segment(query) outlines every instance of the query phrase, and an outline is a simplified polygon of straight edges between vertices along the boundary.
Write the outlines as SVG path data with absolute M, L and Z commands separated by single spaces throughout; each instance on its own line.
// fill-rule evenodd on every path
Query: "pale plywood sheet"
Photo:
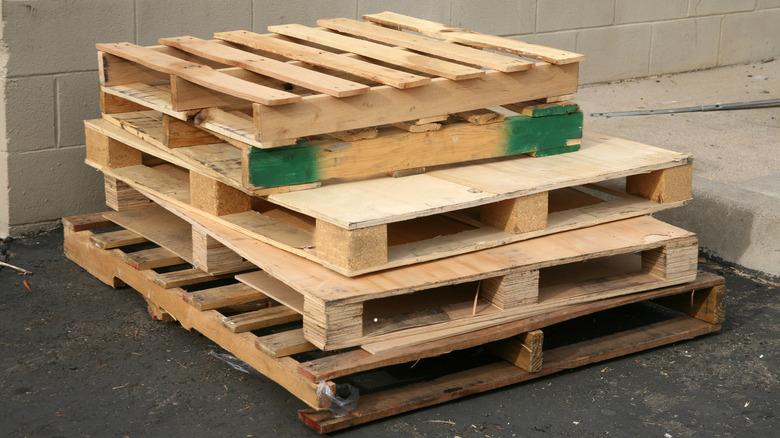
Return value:
M 356 302 L 497 276 L 519 267 L 533 269 L 620 253 L 650 249 L 677 240 L 695 242 L 694 234 L 647 216 L 561 233 L 434 261 L 348 278 L 315 263 L 251 238 L 186 205 L 169 203 L 150 192 L 145 192 L 154 200 L 183 218 L 208 229 L 212 236 L 273 276 L 302 294 L 326 301 Z
M 583 149 L 577 152 L 538 158 L 525 157 L 491 163 L 464 166 L 401 178 L 382 178 L 321 187 L 312 190 L 271 195 L 269 201 L 345 228 L 351 229 L 398 221 L 476 206 L 538 192 L 591 183 L 681 165 L 690 159 L 689 155 L 666 150 L 643 144 L 598 134 L 588 134 L 583 140 Z
M 147 207 L 127 210 L 119 212 L 117 211 L 105 213 L 104 217 L 124 228 L 142 236 L 166 249 L 188 262 L 192 264 L 192 238 L 191 225 L 185 221 L 154 204 L 151 204 Z

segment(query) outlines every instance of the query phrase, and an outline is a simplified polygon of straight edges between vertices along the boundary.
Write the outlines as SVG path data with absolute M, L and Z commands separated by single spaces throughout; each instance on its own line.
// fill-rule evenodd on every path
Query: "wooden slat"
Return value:
M 511 337 L 521 333 L 539 329 L 547 326 L 612 308 L 666 296 L 675 296 L 693 289 L 705 291 L 709 289 L 722 287 L 723 281 L 722 277 L 700 271 L 695 282 L 587 303 L 563 307 L 546 313 L 500 325 L 453 336 L 396 350 L 373 354 L 361 349 L 354 350 L 301 363 L 299 369 L 302 376 L 313 382 L 338 378 L 355 373 L 411 361 L 421 358 L 437 356 L 451 351 L 460 350 Z
M 303 295 L 267 273 L 263 271 L 256 271 L 250 273 L 237 275 L 236 279 L 248 286 L 281 303 L 290 309 L 300 314 L 303 314 L 303 306 L 304 300 Z
M 299 353 L 315 350 L 317 348 L 307 341 L 304 337 L 302 329 L 295 329 L 260 337 L 258 337 L 255 344 L 259 349 L 273 357 L 278 358 L 288 356 Z
M 526 43 L 518 40 L 473 32 L 447 26 L 443 24 L 390 12 L 382 12 L 382 13 L 366 15 L 363 18 L 369 21 L 397 29 L 413 30 L 431 36 L 474 47 L 487 48 L 511 53 L 530 58 L 537 59 L 559 65 L 583 61 L 584 56 L 580 54 L 538 45 Z
M 277 305 L 263 309 L 227 317 L 223 320 L 223 324 L 234 333 L 240 333 L 292 322 L 299 321 L 303 318 L 299 313 L 284 306 Z
M 136 269 L 140 270 L 157 268 L 175 265 L 185 263 L 185 261 L 174 253 L 162 247 L 158 247 L 125 254 L 125 259 L 128 264 Z
M 369 39 L 387 44 L 406 48 L 411 50 L 449 59 L 472 65 L 493 69 L 504 72 L 512 72 L 526 70 L 533 66 L 530 62 L 455 44 L 435 39 L 394 30 L 367 23 L 345 18 L 335 18 L 317 20 L 318 25 L 335 31 Z
M 247 31 L 215 32 L 214 37 L 218 39 L 279 55 L 313 65 L 347 73 L 401 89 L 416 87 L 430 83 L 430 78 L 409 73 L 374 64 L 342 54 L 333 53 L 288 41 L 272 35 L 263 35 Z
M 271 32 L 357 54 L 365 57 L 454 80 L 462 80 L 482 77 L 484 72 L 477 69 L 446 61 L 417 54 L 400 49 L 337 34 L 321 29 L 307 27 L 302 25 L 291 24 L 287 25 L 269 26 Z
M 94 213 L 86 214 L 75 216 L 63 217 L 63 225 L 68 227 L 75 232 L 82 231 L 111 226 L 113 223 L 104 217 L 102 212 L 98 212 Z
M 400 179 L 382 178 L 327 186 L 305 191 L 271 195 L 268 199 L 276 204 L 345 228 L 358 228 L 399 221 L 492 203 L 551 190 L 613 179 L 652 170 L 671 168 L 685 164 L 690 159 L 687 155 L 613 137 L 586 136 L 583 140 L 583 148 L 578 152 L 537 159 L 521 158 L 483 164 L 475 164 L 444 169 Z
M 154 204 L 150 204 L 146 207 L 137 208 L 119 212 L 106 213 L 106 217 L 122 227 L 170 251 L 187 262 L 192 263 L 192 246 L 191 227 L 188 223 Z
M 545 363 L 538 372 L 530 373 L 507 362 L 502 361 L 451 374 L 435 379 L 378 392 L 361 397 L 358 407 L 346 415 L 336 416 L 329 411 L 304 410 L 299 412 L 299 416 L 305 424 L 323 434 L 456 399 L 592 363 L 598 362 L 719 331 L 720 326 L 709 324 L 683 316 L 598 338 L 582 341 L 545 351 Z
M 550 66 L 511 73 L 488 71 L 480 81 L 459 82 L 441 78 L 434 78 L 429 85 L 405 90 L 400 90 L 387 86 L 372 87 L 371 92 L 345 100 L 323 95 L 307 96 L 299 104 L 269 108 L 258 104 L 254 104 L 254 119 L 260 141 L 269 141 L 288 138 L 298 138 L 316 134 L 348 130 L 407 121 L 523 101 L 527 101 L 577 91 L 578 64 L 561 66 Z
M 154 282 L 167 289 L 205 283 L 211 281 L 230 277 L 232 273 L 228 273 L 217 275 L 211 275 L 197 268 L 190 268 L 177 271 L 156 274 L 154 278 Z M 245 268 L 236 270 L 236 272 L 243 270 L 251 269 L 251 265 Z
M 96 234 L 91 237 L 93 244 L 102 249 L 110 249 L 146 242 L 147 239 L 138 234 L 128 230 L 120 230 L 104 233 Z
M 238 67 L 260 74 L 268 76 L 336 97 L 345 97 L 365 93 L 370 89 L 367 85 L 362 84 L 321 73 L 305 68 L 240 50 L 214 41 L 209 41 L 189 36 L 183 36 L 174 38 L 163 38 L 159 40 L 160 43 L 169 46 L 212 60 Z
M 179 77 L 198 85 L 238 98 L 267 105 L 280 105 L 300 101 L 301 97 L 297 95 L 283 91 L 274 89 L 247 81 L 222 73 L 204 65 L 180 59 L 154 50 L 128 43 L 115 43 L 113 44 L 97 44 L 98 50 L 132 61 L 154 70 Z
M 265 295 L 255 289 L 241 283 L 234 284 L 196 291 L 186 295 L 185 300 L 200 310 L 208 310 L 249 303 L 262 300 L 267 299 Z

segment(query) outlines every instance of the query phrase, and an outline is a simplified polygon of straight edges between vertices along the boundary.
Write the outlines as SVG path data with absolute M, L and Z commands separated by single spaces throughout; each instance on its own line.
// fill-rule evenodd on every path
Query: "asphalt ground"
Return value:
M 211 353 L 222 351 L 204 336 L 180 329 L 177 324 L 151 321 L 141 296 L 130 289 L 112 290 L 63 257 L 61 230 L 42 235 L 0 243 L 0 259 L 34 272 L 24 277 L 7 268 L 0 269 L 0 436 L 60 437 L 239 436 L 315 436 L 295 416 L 303 404 L 277 385 L 259 375 L 240 373 Z M 780 299 L 776 282 L 711 260 L 703 260 L 702 268 L 725 275 L 728 288 L 726 321 L 721 333 L 624 357 L 379 421 L 336 434 L 357 437 L 405 436 L 517 437 L 590 436 L 644 437 L 729 436 L 777 437 L 780 409 Z

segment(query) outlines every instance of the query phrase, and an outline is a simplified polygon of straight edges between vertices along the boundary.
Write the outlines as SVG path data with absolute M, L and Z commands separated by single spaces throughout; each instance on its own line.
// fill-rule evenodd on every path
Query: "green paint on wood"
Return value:
M 274 187 L 314 182 L 319 180 L 319 172 L 317 160 L 317 148 L 304 140 L 299 140 L 296 145 L 268 149 L 250 148 L 248 161 L 249 165 L 248 171 L 250 183 L 255 187 Z
M 545 117 L 550 116 L 571 114 L 576 112 L 580 109 L 577 104 L 569 103 L 571 104 L 552 104 L 540 105 L 533 109 L 531 117 Z
M 563 148 L 567 147 L 567 140 L 582 138 L 583 115 L 581 111 L 575 113 L 542 117 L 532 117 L 521 115 L 506 118 L 507 136 L 505 150 L 507 155 L 513 155 L 527 153 L 535 153 L 539 157 L 544 150 L 558 151 L 554 153 L 562 153 Z
M 551 115 L 540 117 L 531 117 L 523 115 L 508 117 L 504 123 L 507 135 L 504 151 L 505 155 L 532 154 L 536 156 L 544 156 L 576 151 L 580 146 L 567 146 L 567 140 L 581 138 L 583 118 L 581 111 L 567 114 Z M 269 149 L 251 148 L 248 153 L 248 172 L 250 184 L 255 187 L 275 187 L 315 182 L 320 180 L 318 159 L 320 146 L 315 146 L 306 141 L 302 140 L 295 145 Z
M 542 157 L 561 154 L 565 153 L 574 152 L 580 149 L 580 145 L 574 145 L 570 146 L 566 146 L 558 148 L 549 148 L 536 151 L 530 154 L 533 156 L 536 157 Z

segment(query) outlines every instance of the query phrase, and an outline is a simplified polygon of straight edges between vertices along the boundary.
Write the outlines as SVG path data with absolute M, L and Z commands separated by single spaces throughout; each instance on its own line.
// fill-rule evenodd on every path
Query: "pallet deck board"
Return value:
M 453 60 L 472 65 L 493 69 L 504 72 L 510 72 L 526 70 L 532 67 L 532 63 L 524 60 L 501 55 L 464 46 L 447 43 L 440 40 L 385 28 L 367 23 L 345 18 L 336 18 L 334 19 L 321 19 L 316 22 L 320 26 L 335 31 L 380 42 L 386 44 Z
M 214 33 L 215 38 L 304 62 L 308 64 L 348 73 L 383 84 L 402 89 L 425 85 L 430 82 L 430 78 L 394 69 L 364 61 L 344 54 L 334 53 L 296 43 L 267 34 L 264 35 L 246 31 L 232 31 Z
M 281 61 L 249 53 L 214 41 L 210 41 L 188 36 L 181 37 L 160 39 L 160 43 L 208 59 L 262 74 L 336 97 L 346 97 L 364 93 L 370 91 L 368 86 L 311 70 Z
M 301 96 L 242 80 L 215 70 L 205 65 L 187 61 L 146 48 L 129 43 L 116 43 L 114 44 L 97 44 L 98 50 L 141 64 L 148 68 L 168 74 L 175 75 L 199 85 L 239 98 L 268 105 L 280 105 L 300 101 Z
M 481 70 L 436 58 L 418 54 L 394 47 L 354 38 L 335 33 L 322 29 L 295 24 L 275 25 L 267 28 L 274 33 L 347 52 L 417 71 L 426 73 L 457 81 L 483 77 L 485 73 Z
M 364 15 L 363 18 L 368 21 L 377 24 L 400 30 L 412 30 L 433 37 L 469 46 L 481 48 L 487 48 L 511 53 L 556 64 L 576 63 L 582 61 L 584 56 L 577 53 L 526 43 L 520 40 L 500 37 L 469 31 L 428 20 L 421 19 L 387 11 L 380 13 Z
M 582 148 L 575 154 L 564 154 L 542 159 L 518 158 L 491 163 L 466 165 L 402 178 L 383 178 L 322 187 L 306 191 L 270 195 L 268 200 L 285 207 L 348 229 L 353 229 L 406 220 L 422 216 L 466 208 L 539 192 L 570 186 L 592 183 L 680 165 L 690 161 L 689 155 L 604 135 L 586 133 L 582 140 Z

